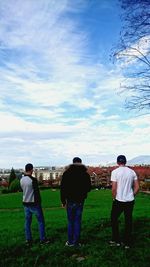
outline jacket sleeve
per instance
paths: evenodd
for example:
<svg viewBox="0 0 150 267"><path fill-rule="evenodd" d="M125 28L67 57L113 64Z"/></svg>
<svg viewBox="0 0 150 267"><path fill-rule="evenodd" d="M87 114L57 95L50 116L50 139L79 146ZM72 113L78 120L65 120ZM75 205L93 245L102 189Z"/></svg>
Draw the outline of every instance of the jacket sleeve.
<svg viewBox="0 0 150 267"><path fill-rule="evenodd" d="M66 203L66 198L65 183L65 174L63 174L62 177L60 188L60 194L61 202L64 206Z"/></svg>
<svg viewBox="0 0 150 267"><path fill-rule="evenodd" d="M91 190L91 179L89 174L87 172L87 192L90 192Z"/></svg>

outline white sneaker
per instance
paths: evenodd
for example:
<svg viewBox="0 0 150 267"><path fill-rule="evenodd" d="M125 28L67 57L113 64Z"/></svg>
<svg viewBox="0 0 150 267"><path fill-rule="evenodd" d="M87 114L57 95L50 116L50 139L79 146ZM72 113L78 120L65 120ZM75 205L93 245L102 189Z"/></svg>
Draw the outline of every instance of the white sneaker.
<svg viewBox="0 0 150 267"><path fill-rule="evenodd" d="M75 244L76 247L81 247L83 245L80 243Z"/></svg>
<svg viewBox="0 0 150 267"><path fill-rule="evenodd" d="M69 247L73 247L74 245L75 244L70 244L68 240L65 244L65 246Z"/></svg>
<svg viewBox="0 0 150 267"><path fill-rule="evenodd" d="M126 249L130 249L130 246L129 245L125 245L124 248Z"/></svg>
<svg viewBox="0 0 150 267"><path fill-rule="evenodd" d="M111 240L108 242L110 246L120 247L122 245L118 242L116 242Z"/></svg>

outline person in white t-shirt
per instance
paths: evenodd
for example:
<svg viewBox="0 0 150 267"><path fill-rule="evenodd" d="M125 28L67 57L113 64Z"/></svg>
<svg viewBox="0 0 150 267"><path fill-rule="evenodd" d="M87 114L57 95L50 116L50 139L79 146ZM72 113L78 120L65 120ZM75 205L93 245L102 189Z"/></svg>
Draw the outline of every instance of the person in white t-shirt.
<svg viewBox="0 0 150 267"><path fill-rule="evenodd" d="M117 169L113 170L111 174L112 188L112 193L113 201L111 214L112 236L112 240L108 243L112 246L120 246L121 242L119 234L119 226L118 219L122 212L124 212L125 222L125 227L124 242L125 248L130 248L131 244L132 226L132 215L134 204L134 198L137 193L139 189L139 184L138 179L136 174L132 169L125 166L126 164L126 157L123 155L119 155L117 158L117 163L119 166Z"/></svg>

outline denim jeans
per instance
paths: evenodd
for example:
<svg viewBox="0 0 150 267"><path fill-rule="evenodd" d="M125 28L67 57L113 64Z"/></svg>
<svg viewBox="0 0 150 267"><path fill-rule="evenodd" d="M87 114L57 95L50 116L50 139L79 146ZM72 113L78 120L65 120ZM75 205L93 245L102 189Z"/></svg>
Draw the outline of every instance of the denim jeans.
<svg viewBox="0 0 150 267"><path fill-rule="evenodd" d="M81 223L82 216L83 206L84 203L68 202L67 204L67 208L68 226L68 240L69 244L79 245L78 244L80 239Z"/></svg>
<svg viewBox="0 0 150 267"><path fill-rule="evenodd" d="M111 214L112 232L112 240L118 242L120 242L119 230L119 226L118 219L122 212L124 212L125 222L125 229L124 240L125 244L130 245L131 243L132 225L132 215L134 204L134 200L129 202L121 202L117 200L113 201L113 202Z"/></svg>
<svg viewBox="0 0 150 267"><path fill-rule="evenodd" d="M26 240L32 240L31 226L32 220L32 215L34 214L36 216L38 223L39 230L40 240L44 240L45 238L45 225L43 213L41 206L37 205L39 206L24 206L25 216L25 232Z"/></svg>

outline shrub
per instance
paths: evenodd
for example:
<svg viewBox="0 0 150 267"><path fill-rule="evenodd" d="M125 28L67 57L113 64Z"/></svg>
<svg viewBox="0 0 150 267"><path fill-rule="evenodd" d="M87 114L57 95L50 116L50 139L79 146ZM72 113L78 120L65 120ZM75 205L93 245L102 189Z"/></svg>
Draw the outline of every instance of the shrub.
<svg viewBox="0 0 150 267"><path fill-rule="evenodd" d="M1 193L4 194L6 194L10 193L10 190L5 188L6 189L2 189Z"/></svg>
<svg viewBox="0 0 150 267"><path fill-rule="evenodd" d="M18 178L17 178L15 179L11 182L11 183L9 187L10 192L16 192L21 191L20 182Z"/></svg>

